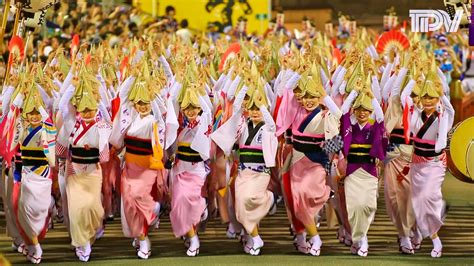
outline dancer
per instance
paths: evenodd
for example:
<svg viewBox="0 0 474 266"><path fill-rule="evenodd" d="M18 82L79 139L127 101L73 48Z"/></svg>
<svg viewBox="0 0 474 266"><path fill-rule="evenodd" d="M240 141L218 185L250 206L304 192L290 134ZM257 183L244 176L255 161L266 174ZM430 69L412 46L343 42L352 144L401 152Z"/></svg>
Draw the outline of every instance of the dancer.
<svg viewBox="0 0 474 266"><path fill-rule="evenodd" d="M444 151L447 143L447 134L453 124L454 118L454 110L450 102L443 91L446 91L448 85L442 75L438 75L436 66L433 63L421 90L420 96L422 109L418 108L413 102L409 96L413 90L408 89L402 93L402 104L406 104L410 107L413 107L413 112L410 121L410 129L413 134L414 148L410 173L411 177L412 199L413 207L418 227L423 237L431 237L433 244L433 248L431 252L431 257L438 258L442 256L442 245L438 232L443 223L442 218L444 205L442 198L441 187L444 180L446 168L446 155Z"/></svg>
<svg viewBox="0 0 474 266"><path fill-rule="evenodd" d="M204 99L207 95L201 91L204 85L197 80L193 80L194 83L186 82L181 90L180 105L184 120L178 131L176 156L173 167L171 171L172 182L171 195L172 193L170 218L173 230L176 237L180 237L184 236L189 243L189 247L185 253L189 256L197 256L199 253L200 244L196 228L199 223L207 218L207 214L206 199L202 196L202 192L209 170L206 160L210 159L210 143L211 119L212 115L210 101ZM174 108L168 108L169 111Z"/></svg>
<svg viewBox="0 0 474 266"><path fill-rule="evenodd" d="M352 235L352 242L351 252L360 256L367 256L369 247L368 242L367 233L374 218L377 206L377 199L378 177L376 163L376 159L383 160L385 156L387 141L384 137L384 131L383 112L376 98L373 98L373 94L371 90L370 79L370 74L368 80L363 83L362 77L358 77L353 89L345 101L342 107L343 115L341 119L341 133L344 142L343 153L347 161L346 174L344 181L344 186L347 212ZM375 120L373 124L369 123L369 118L373 112L375 116ZM349 112L351 104L353 112Z"/></svg>
<svg viewBox="0 0 474 266"><path fill-rule="evenodd" d="M127 79L122 86L120 94L122 98L118 117L115 121L110 141L117 150L121 150L125 144L125 163L122 175L121 187L122 205L122 228L125 236L134 238L134 244L137 248L137 256L142 259L148 259L151 254L151 248L148 233L150 226L157 222L160 210L160 202L155 200L152 194L154 183L166 184L165 176L162 170L164 169L163 162L164 122L159 108L151 108L156 105L156 92L152 90L152 81L147 76L149 72L147 67L143 67L141 76L136 80L132 77Z"/></svg>
<svg viewBox="0 0 474 266"><path fill-rule="evenodd" d="M386 131L389 136L389 147L385 161L384 178L384 193L388 214L397 229L400 247L400 251L405 254L414 254L415 249L410 238L411 230L416 229L415 216L413 210L411 199L411 186L410 169L413 150L411 135L405 133L403 121L403 108L400 99L400 91L403 85L406 85L403 90L411 90L411 95L409 95L415 102L419 96L422 81L417 73L415 73L415 64L410 70L410 76L405 77L408 71L405 67L400 70L393 85L388 102L388 107L385 113L385 127ZM415 238L415 244L420 242ZM404 79L406 84L402 84ZM407 126L406 130L410 131Z"/></svg>
<svg viewBox="0 0 474 266"><path fill-rule="evenodd" d="M275 124L271 115L268 110L267 97L263 89L264 84L259 75L255 64L253 62L250 73L253 82L240 90L234 101L234 115L212 135L213 140L226 152L230 152L236 140L239 146L239 170L235 182L235 211L237 220L246 231L244 242L244 251L251 255L259 255L264 244L258 230L259 223L267 213L276 211L276 195L268 190L270 182L270 167L274 167L278 143L275 133ZM248 113L248 123L243 113L242 103L247 95L251 94L245 107Z"/></svg>
<svg viewBox="0 0 474 266"><path fill-rule="evenodd" d="M292 127L292 140L293 148L289 172L291 189L284 188L287 194L287 199L296 231L296 245L299 252L319 257L322 243L316 227L315 218L329 198L333 196L331 189L326 184L326 166L329 162L328 156L322 148L326 140L331 139L338 134L338 122L341 112L325 91L322 84L319 69L316 65L312 65L310 69L301 76L298 85L302 91L302 104L298 104L291 86L285 86L289 88L283 96L277 120L277 135L283 134L288 128ZM302 224L310 240L308 246L303 228L297 224ZM328 109L323 110L320 105L323 101Z"/></svg>
<svg viewBox="0 0 474 266"><path fill-rule="evenodd" d="M91 245L95 240L96 232L101 228L104 217L104 211L101 200L102 174L99 162L107 162L109 158L109 138L111 131L111 126L101 120L97 121L98 95L93 92L94 87L98 88L100 85L95 77L82 68L78 76L73 77L73 84L68 87L61 100L60 105L65 129L71 130L57 137L62 151L68 147L69 153L66 165L66 190L70 233L72 244L76 249L76 256L82 261L89 261L92 249ZM75 117L77 111L80 115Z"/></svg>
<svg viewBox="0 0 474 266"><path fill-rule="evenodd" d="M55 159L55 144L56 130L53 125L48 113L45 109L43 101L34 82L26 88L26 80L24 80L23 88L27 89L28 93L26 99L22 105L22 116L28 124L18 132L19 136L19 149L21 156L22 164L21 169L15 169L21 172L21 179L16 182L20 187L17 196L13 198L20 233L28 247L27 259L34 264L40 264L43 252L39 241L43 239L47 231L51 212L51 207L52 175L51 168L54 167ZM12 104L20 106L23 99L22 92L19 92Z"/></svg>

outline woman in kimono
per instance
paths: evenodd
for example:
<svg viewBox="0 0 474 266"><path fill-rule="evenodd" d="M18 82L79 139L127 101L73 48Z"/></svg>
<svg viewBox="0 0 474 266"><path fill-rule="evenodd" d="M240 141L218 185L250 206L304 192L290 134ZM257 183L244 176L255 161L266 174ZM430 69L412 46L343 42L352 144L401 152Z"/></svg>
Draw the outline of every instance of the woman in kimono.
<svg viewBox="0 0 474 266"><path fill-rule="evenodd" d="M258 224L269 211L276 212L276 194L273 194L268 188L270 181L270 167L275 167L275 160L278 143L275 133L276 128L273 119L266 106L266 97L262 88L256 90L247 105L247 109L249 113L249 123L244 125L239 144L239 170L238 175L235 181L235 206L236 218L250 236L245 241L244 251L252 255L259 255L264 243L258 232Z"/></svg>
<svg viewBox="0 0 474 266"><path fill-rule="evenodd" d="M276 196L268 188L270 181L270 167L275 167L278 142L275 133L276 128L272 117L267 108L267 98L263 90L263 85L255 67L252 75L256 76L257 84L252 84L250 90L245 86L240 90L234 102L234 114L225 124L212 134L212 138L226 154L233 148L235 142L238 142L239 166L238 174L235 180L235 207L236 219L246 231L244 242L244 251L252 255L259 255L264 243L258 232L258 224L268 213L276 211ZM245 108L248 113L248 120L244 117L242 102L247 101ZM245 100L249 91L251 96Z"/></svg>
<svg viewBox="0 0 474 266"><path fill-rule="evenodd" d="M12 150L10 146L6 146L8 141L7 134L11 129L7 127L7 124L12 123L11 127L15 127L19 130L12 129L16 131L16 135L20 134L21 125L21 120L16 118L18 117L24 96L20 92L17 96L18 98L12 99L18 78L15 74L10 77L10 85L4 88L2 92L2 113L0 119L0 137L2 140L0 143L0 159L2 162L2 178L1 180L4 185L0 186L2 193L2 199L5 215L6 234L12 239L11 247L13 251L27 255L27 248L19 232L17 222L17 216L13 207L13 193L15 184L21 180L21 154L18 152L12 152L12 155L8 155L9 151ZM11 144L14 150L18 151L17 137L15 137L15 141ZM16 125L13 121L17 121ZM13 79L15 82L11 83Z"/></svg>
<svg viewBox="0 0 474 266"><path fill-rule="evenodd" d="M346 176L344 179L344 186L347 212L352 236L352 242L351 253L366 257L368 253L368 240L367 235L370 225L374 218L377 206L377 199L378 177L376 163L376 159L383 160L385 157L385 153L387 145L384 133L383 112L376 98L374 98L370 88L370 76L364 85L361 77L356 81L355 86L345 101L342 107L343 115L341 119L341 133L344 142L343 149L343 154L347 161ZM373 112L375 116L375 120L373 124L369 123L369 118ZM353 112L349 112L351 104Z"/></svg>
<svg viewBox="0 0 474 266"><path fill-rule="evenodd" d="M329 162L328 156L323 149L325 141L331 139L338 134L338 123L341 112L332 100L326 93L321 82L321 78L317 67L313 65L310 71L305 72L301 77L298 84L302 91L302 104L298 104L294 94L292 90L286 90L283 96L277 120L277 136L282 134L291 126L293 150L289 172L290 180L289 184L291 188L285 187L284 188L296 233L296 247L299 252L319 257L322 242L317 230L315 218L326 202L334 195L329 186L326 185L326 166ZM328 109L323 110L319 104L323 102ZM308 246L304 229L310 239Z"/></svg>
<svg viewBox="0 0 474 266"><path fill-rule="evenodd" d="M21 131L19 140L22 165L20 170L21 178L18 182L20 185L19 195L14 204L20 233L28 247L27 259L34 264L40 264L43 252L39 242L45 235L47 231L50 219L51 209L52 173L50 168L54 167L55 159L55 144L56 130L45 108L42 100L35 83L32 83L22 109L22 115L27 124ZM22 98L21 91L18 95Z"/></svg>
<svg viewBox="0 0 474 266"><path fill-rule="evenodd" d="M210 171L206 162L210 156L210 134L212 129L211 124L212 116L210 100L206 101L204 92L200 92L204 85L192 84L184 84L181 92L180 107L183 114L184 122L179 128L176 141L177 145L176 156L174 160L174 164L171 170L172 183L171 192L172 196L171 201L171 206L170 219L173 231L176 237L185 237L189 246L186 252L187 256L198 256L200 244L196 229L199 223L207 218L207 205L206 200L202 195L206 179Z"/></svg>
<svg viewBox="0 0 474 266"><path fill-rule="evenodd" d="M69 228L72 244L76 249L76 256L82 261L88 261L92 250L91 246L95 240L96 232L101 228L104 217L104 211L101 200L102 174L100 163L109 161L109 138L111 131L111 126L97 119L98 97L93 93L92 86L96 87L100 86L95 77L83 70L80 74L80 82L78 77L74 77L73 84L68 87L61 100L60 105L63 117L64 129L71 129L59 135L57 144L62 146L60 150L68 149L68 156L66 164L66 189L69 223ZM80 113L76 117L76 111Z"/></svg>
<svg viewBox="0 0 474 266"><path fill-rule="evenodd" d="M447 144L447 134L453 124L454 118L454 110L449 100L443 93L447 86L446 81L438 76L434 67L432 67L423 85L420 95L422 108L415 106L409 97L402 97L402 103L412 107L413 105L413 112L410 121L410 127L413 137L414 152L410 172L411 178L412 202L417 224L423 238L430 237L433 243L433 248L431 252L432 257L437 258L442 256L442 243L437 233L443 224L442 217L444 210L444 206L442 198L441 187L444 180L446 168L446 155L444 150ZM411 90L407 89L406 95L411 95Z"/></svg>
<svg viewBox="0 0 474 266"><path fill-rule="evenodd" d="M394 224L398 232L400 251L405 254L414 254L415 249L420 247L418 238L415 234L412 244L410 237L414 229L417 232L415 220L411 199L411 185L410 170L413 148L412 136L408 127L404 128L403 117L407 118L408 110L405 110L405 115L400 98L400 88L404 85L404 91L411 90L411 95L403 95L406 97L410 97L415 101L419 98L422 82L416 75L410 75L418 81L405 77L407 71L405 67L399 72L388 100L388 107L385 113L385 129L389 138L389 144L387 154L385 161L384 176L384 192L386 205L389 217ZM404 79L406 84L401 84ZM412 71L416 70L413 67Z"/></svg>
<svg viewBox="0 0 474 266"><path fill-rule="evenodd" d="M115 121L110 141L118 151L125 147L125 163L122 175L121 187L122 205L122 228L125 236L134 238L134 245L137 249L137 256L142 259L147 259L151 254L151 248L148 233L149 228L158 220L161 203L154 198L151 192L157 181L161 189L159 200L163 200L164 189L166 182L163 170L163 159L164 123L159 109L154 107L152 115L152 105L157 106L149 79L141 77L134 82L134 78L126 80L120 93L121 99L121 107L119 111L119 116ZM130 83L135 83L130 90Z"/></svg>

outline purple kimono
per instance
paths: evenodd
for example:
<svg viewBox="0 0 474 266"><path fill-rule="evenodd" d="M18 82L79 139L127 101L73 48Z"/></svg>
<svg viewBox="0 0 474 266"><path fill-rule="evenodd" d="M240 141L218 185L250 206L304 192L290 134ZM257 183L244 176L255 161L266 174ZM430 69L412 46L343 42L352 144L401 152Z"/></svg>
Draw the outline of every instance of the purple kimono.
<svg viewBox="0 0 474 266"><path fill-rule="evenodd" d="M362 168L373 176L377 177L377 171L375 162L375 158L380 160L384 160L386 153L386 149L389 141L384 137L385 131L384 123L375 121L374 124L367 123L361 130L358 122L353 126L351 122L350 113L346 113L341 118L341 133L344 142L343 151L344 156L348 159L348 162L346 172L346 177L355 172L358 168ZM372 146L369 148L360 148L354 147L354 144L368 144ZM368 153L367 155L361 155L359 154ZM355 155L356 152L359 155Z"/></svg>

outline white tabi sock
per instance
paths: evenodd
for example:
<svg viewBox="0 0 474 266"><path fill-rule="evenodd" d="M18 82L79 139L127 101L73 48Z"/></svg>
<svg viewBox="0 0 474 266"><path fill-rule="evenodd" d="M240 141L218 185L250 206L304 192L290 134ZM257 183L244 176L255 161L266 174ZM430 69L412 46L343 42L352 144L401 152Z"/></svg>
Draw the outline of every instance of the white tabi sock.
<svg viewBox="0 0 474 266"><path fill-rule="evenodd" d="M157 201L154 209L154 213L157 217L159 215L161 207L161 204L158 202Z"/></svg>
<svg viewBox="0 0 474 266"><path fill-rule="evenodd" d="M362 238L360 242L360 249L365 251L368 250L368 240L367 236L366 236Z"/></svg>
<svg viewBox="0 0 474 266"><path fill-rule="evenodd" d="M433 248L438 251L442 250L442 245L441 241L439 237L434 238L436 239L432 239L433 244Z"/></svg>
<svg viewBox="0 0 474 266"><path fill-rule="evenodd" d="M297 234L296 237L296 241L299 245L303 245L306 241L306 235L303 233L299 234Z"/></svg>
<svg viewBox="0 0 474 266"><path fill-rule="evenodd" d="M190 238L190 244L189 248L190 250L194 250L200 247L200 243L199 239L197 235L196 235Z"/></svg>
<svg viewBox="0 0 474 266"><path fill-rule="evenodd" d="M253 247L260 247L264 245L264 243L261 237L259 236L261 235L256 235L258 236L252 237L253 245Z"/></svg>
<svg viewBox="0 0 474 266"><path fill-rule="evenodd" d="M401 246L411 249L412 247L412 245L409 237L401 237L400 240L400 246Z"/></svg>
<svg viewBox="0 0 474 266"><path fill-rule="evenodd" d="M312 247L315 247L320 248L322 245L322 241L319 235L320 234L313 236L311 239Z"/></svg>

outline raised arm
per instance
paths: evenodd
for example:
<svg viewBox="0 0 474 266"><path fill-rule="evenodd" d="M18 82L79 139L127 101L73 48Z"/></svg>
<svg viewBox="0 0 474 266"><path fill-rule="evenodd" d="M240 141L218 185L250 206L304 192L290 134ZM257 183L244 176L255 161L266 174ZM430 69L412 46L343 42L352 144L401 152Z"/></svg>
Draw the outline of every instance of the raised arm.
<svg viewBox="0 0 474 266"><path fill-rule="evenodd" d="M442 103L448 116L448 128L452 128L454 121L455 110L454 109L451 103L447 97L445 96L447 95L442 95L441 100Z"/></svg>
<svg viewBox="0 0 474 266"><path fill-rule="evenodd" d="M402 98L400 98L401 100L402 106L405 106L407 103L409 107L413 106L413 101L411 97L410 96L414 87L416 84L417 83L413 80L410 80L406 86L405 87L400 96Z"/></svg>
<svg viewBox="0 0 474 266"><path fill-rule="evenodd" d="M379 82L377 78L378 77L374 75L373 77L372 75L372 83L371 88L375 98L380 102L382 97L381 94L381 90Z"/></svg>
<svg viewBox="0 0 474 266"><path fill-rule="evenodd" d="M395 74L394 76L390 77L383 87L382 88L382 98L384 101L388 101L389 96L393 85L394 85L396 78Z"/></svg>
<svg viewBox="0 0 474 266"><path fill-rule="evenodd" d="M384 114L382 109L379 103L375 97L372 100L372 106L373 104L375 118L378 123L382 123L384 120Z"/></svg>
<svg viewBox="0 0 474 266"><path fill-rule="evenodd" d="M349 112L351 108L352 104L357 97L358 96L358 92L356 90L352 90L348 97L345 99L343 104L341 108L342 113L343 115Z"/></svg>
<svg viewBox="0 0 474 266"><path fill-rule="evenodd" d="M381 80L381 84L380 84L383 89L386 83L390 77L390 73L392 70L393 65L392 63L388 63L384 69Z"/></svg>
<svg viewBox="0 0 474 266"><path fill-rule="evenodd" d="M75 119L76 109L70 102L74 94L75 87L72 84L68 86L68 87L65 91L59 103L59 110L61 110L62 117L64 122L69 121L74 121Z"/></svg>

